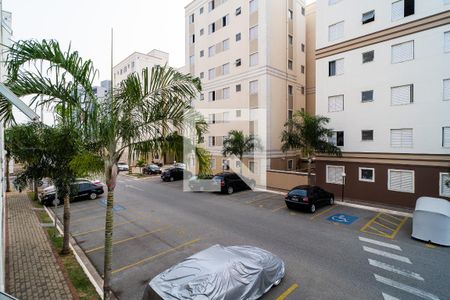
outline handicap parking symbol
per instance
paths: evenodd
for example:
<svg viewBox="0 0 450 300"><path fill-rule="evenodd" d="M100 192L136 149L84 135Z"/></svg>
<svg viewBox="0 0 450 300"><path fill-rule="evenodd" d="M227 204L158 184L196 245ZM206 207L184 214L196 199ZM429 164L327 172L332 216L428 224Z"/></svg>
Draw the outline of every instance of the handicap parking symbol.
<svg viewBox="0 0 450 300"><path fill-rule="evenodd" d="M125 207L121 205L118 204L113 206L113 211L116 212L122 211L125 210ZM106 207L107 203L107 200L106 199L102 199L99 201L101 205Z"/></svg>
<svg viewBox="0 0 450 300"><path fill-rule="evenodd" d="M355 216L352 216L340 213L341 214L336 214L331 216L326 219L333 222L334 222L343 224L348 225L352 224L354 222L359 218Z"/></svg>

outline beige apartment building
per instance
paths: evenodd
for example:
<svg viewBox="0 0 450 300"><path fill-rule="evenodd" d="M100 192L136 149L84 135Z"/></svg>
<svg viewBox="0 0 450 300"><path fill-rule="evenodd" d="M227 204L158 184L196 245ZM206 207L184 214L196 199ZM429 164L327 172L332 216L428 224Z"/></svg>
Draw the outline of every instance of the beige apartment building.
<svg viewBox="0 0 450 300"><path fill-rule="evenodd" d="M194 107L204 115L209 124L209 131L206 135L205 146L212 154L211 164L214 172L218 172L227 166L238 171L241 163L234 158L224 158L221 153L224 139L232 129L242 130L247 135L255 135L264 147L261 153L244 156L244 168L251 173L264 174L267 169L286 170L295 170L297 164L295 152L285 153L281 151L281 133L287 120L298 110L304 110L306 105L305 86L306 77L305 42L305 14L304 1L292 0L244 0L194 0L185 7L186 27L186 70L202 79L203 92L199 97L193 101Z"/></svg>

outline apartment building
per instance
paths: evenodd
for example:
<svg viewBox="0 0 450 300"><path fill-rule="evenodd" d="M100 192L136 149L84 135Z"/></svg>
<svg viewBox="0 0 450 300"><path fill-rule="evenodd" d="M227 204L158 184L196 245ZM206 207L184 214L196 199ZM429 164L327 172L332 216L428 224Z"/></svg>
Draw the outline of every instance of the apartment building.
<svg viewBox="0 0 450 300"><path fill-rule="evenodd" d="M194 107L204 115L209 124L209 131L206 136L205 146L212 154L211 164L213 171L217 172L225 168L240 170L241 162L234 158L224 158L221 153L224 139L232 129L241 130L247 135L255 135L263 146L263 151L255 155L246 155L243 160L245 169L254 174L264 175L267 169L292 170L296 167L295 152L282 153L280 137L285 123L295 111L305 109L305 16L304 1L294 0L194 0L185 7L186 27L186 70L202 80L203 91L199 98L193 101Z"/></svg>
<svg viewBox="0 0 450 300"><path fill-rule="evenodd" d="M412 207L419 196L426 196L450 198L450 189L444 183L449 179L450 157L450 0L385 0L381 1L363 0L316 0L316 113L331 118L330 126L335 131L331 141L342 149L343 157L318 156L316 164L317 183L339 196L344 189L345 198Z"/></svg>

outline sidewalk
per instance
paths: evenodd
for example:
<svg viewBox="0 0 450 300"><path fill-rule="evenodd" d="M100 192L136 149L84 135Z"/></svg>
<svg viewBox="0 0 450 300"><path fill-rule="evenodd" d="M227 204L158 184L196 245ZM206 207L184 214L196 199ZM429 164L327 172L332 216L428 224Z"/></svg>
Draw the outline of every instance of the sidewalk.
<svg viewBox="0 0 450 300"><path fill-rule="evenodd" d="M7 277L7 292L21 300L33 299L74 299L60 266L54 254L49 240L44 228L40 224L39 220L26 193L15 193L7 193L8 234L7 257L8 264Z"/></svg>

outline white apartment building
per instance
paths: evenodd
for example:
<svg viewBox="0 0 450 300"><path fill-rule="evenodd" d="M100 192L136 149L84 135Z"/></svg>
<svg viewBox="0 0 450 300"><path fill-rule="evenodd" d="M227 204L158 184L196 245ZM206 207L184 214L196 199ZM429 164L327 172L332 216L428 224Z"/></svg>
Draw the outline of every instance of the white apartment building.
<svg viewBox="0 0 450 300"><path fill-rule="evenodd" d="M292 116L293 112L305 108L305 18L304 1L300 0L194 0L185 7L186 27L186 70L202 80L203 93L193 103L194 107L204 115L209 124L209 129L205 141L205 146L212 154L211 164L214 172L220 171L227 165L238 171L241 163L235 159L224 158L221 153L224 139L232 129L241 130L247 135L255 135L263 145L263 154L244 156L244 165L251 173L264 174L267 169L293 170L296 166L295 152L282 154L280 137L286 121Z"/></svg>
<svg viewBox="0 0 450 300"><path fill-rule="evenodd" d="M330 118L330 126L335 131L332 141L343 150L343 156L339 158L323 156L318 158L316 167L317 183L339 195L345 181L345 197L352 199L413 207L419 196L450 197L450 189L443 183L449 179L450 157L450 0L316 0L316 113Z"/></svg>

